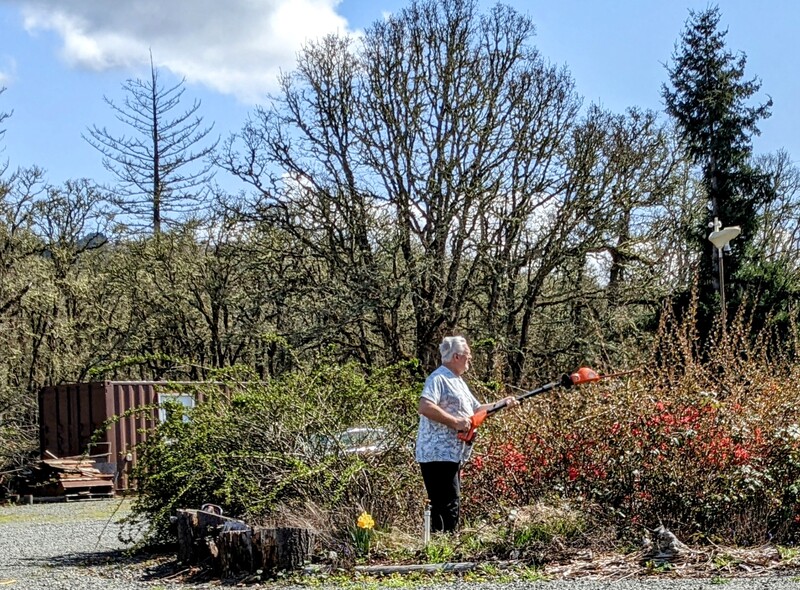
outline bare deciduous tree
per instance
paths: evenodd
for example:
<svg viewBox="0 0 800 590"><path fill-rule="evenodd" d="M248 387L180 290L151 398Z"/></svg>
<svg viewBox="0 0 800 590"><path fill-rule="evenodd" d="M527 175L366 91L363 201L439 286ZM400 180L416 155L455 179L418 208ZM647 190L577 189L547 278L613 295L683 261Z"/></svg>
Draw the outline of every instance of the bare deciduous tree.
<svg viewBox="0 0 800 590"><path fill-rule="evenodd" d="M351 343L368 342L375 333L394 359L413 355L428 364L435 361L435 342L444 334L464 329L466 307L478 271L504 231L508 256L517 247L515 234L557 197L554 183L563 175L555 162L579 105L568 74L546 64L529 42L534 30L531 20L501 6L481 18L473 1L419 2L367 30L361 44L335 37L307 47L301 55L298 71L284 79L283 95L228 147L225 166L263 191L262 209L303 239L325 267L325 289L345 288L328 307L339 318L329 318L339 331L353 329ZM509 264L525 266L535 255L528 253ZM412 333L402 332L411 321ZM509 215L514 220L501 230Z"/></svg>

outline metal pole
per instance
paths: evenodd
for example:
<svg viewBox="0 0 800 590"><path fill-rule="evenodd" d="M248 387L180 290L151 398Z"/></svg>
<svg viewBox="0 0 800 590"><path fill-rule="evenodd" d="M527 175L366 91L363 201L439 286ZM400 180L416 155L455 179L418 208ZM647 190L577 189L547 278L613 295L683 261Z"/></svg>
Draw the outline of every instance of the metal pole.
<svg viewBox="0 0 800 590"><path fill-rule="evenodd" d="M726 307L725 296L724 281L723 258L723 249L718 247L718 253L720 292L721 310L721 314L722 326L724 330L726 326Z"/></svg>
<svg viewBox="0 0 800 590"><path fill-rule="evenodd" d="M431 526L431 509L430 502L426 502L424 510L423 519L423 543L426 548L430 542Z"/></svg>

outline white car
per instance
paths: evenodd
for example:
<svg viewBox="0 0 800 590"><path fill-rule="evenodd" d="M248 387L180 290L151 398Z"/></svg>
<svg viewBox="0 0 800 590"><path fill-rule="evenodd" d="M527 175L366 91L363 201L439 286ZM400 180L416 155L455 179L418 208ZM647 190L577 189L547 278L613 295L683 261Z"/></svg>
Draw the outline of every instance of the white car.
<svg viewBox="0 0 800 590"><path fill-rule="evenodd" d="M323 435L313 435L309 442L310 451L314 455L326 455L336 453L346 455L356 455L365 456L376 455L390 450L393 446L389 438L389 434L384 428L376 427L351 427L333 436Z"/></svg>

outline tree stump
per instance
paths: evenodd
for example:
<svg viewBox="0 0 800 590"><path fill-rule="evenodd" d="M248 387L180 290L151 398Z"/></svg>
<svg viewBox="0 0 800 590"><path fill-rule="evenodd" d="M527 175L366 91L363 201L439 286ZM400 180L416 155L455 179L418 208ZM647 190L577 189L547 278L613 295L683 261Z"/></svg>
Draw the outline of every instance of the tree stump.
<svg viewBox="0 0 800 590"><path fill-rule="evenodd" d="M176 523L177 527L178 549L177 558L179 563L186 565L193 564L195 557L195 532L198 526L196 512L187 510L179 510L177 514L177 519Z"/></svg>
<svg viewBox="0 0 800 590"><path fill-rule="evenodd" d="M220 570L223 577L229 577L241 573L251 573L255 571L253 555L252 530L232 530L220 532L217 542L219 553Z"/></svg>
<svg viewBox="0 0 800 590"><path fill-rule="evenodd" d="M313 547L314 536L311 529L292 527L266 528L258 527L253 530L252 538L254 563L254 568L266 571L291 570L300 568L305 563L310 560Z"/></svg>
<svg viewBox="0 0 800 590"><path fill-rule="evenodd" d="M185 565L193 565L203 562L210 564L214 571L227 577L240 573L253 573L259 570L267 572L298 569L311 559L315 535L310 529L293 527L266 528L262 527L251 528L243 521L204 511L186 509L177 511L178 561Z"/></svg>
<svg viewBox="0 0 800 590"><path fill-rule="evenodd" d="M249 528L243 521L208 512L189 509L177 510L178 562L187 565L193 565L210 559L218 570L220 556L218 544L218 538L221 531L238 530L249 530Z"/></svg>

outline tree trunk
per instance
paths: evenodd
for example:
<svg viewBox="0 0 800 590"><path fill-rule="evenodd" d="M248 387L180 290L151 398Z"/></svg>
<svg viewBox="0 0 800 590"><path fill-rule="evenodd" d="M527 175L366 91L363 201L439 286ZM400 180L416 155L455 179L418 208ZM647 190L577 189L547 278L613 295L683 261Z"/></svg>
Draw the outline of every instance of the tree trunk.
<svg viewBox="0 0 800 590"><path fill-rule="evenodd" d="M183 564L189 565L197 564L209 559L217 565L220 559L219 538L221 532L250 530L248 526L242 521L202 510L185 509L177 511L178 561Z"/></svg>

